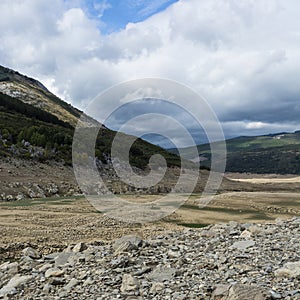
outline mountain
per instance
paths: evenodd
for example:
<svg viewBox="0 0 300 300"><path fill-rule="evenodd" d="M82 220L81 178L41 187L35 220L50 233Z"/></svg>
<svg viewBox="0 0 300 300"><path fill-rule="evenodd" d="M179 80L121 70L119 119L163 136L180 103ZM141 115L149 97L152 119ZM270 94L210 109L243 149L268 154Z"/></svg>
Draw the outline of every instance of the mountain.
<svg viewBox="0 0 300 300"><path fill-rule="evenodd" d="M19 156L23 158L35 158L40 160L51 159L61 159L70 164L71 162L71 150L73 133L78 119L82 112L69 104L63 101L50 92L44 85L35 79L28 77L10 69L0 66L0 155L10 155ZM148 163L148 158L155 153L160 153L166 158L169 166L180 166L180 158L175 155L171 155L167 151L138 138L131 149L131 158L133 165L144 169ZM102 126L98 136L96 150L96 154L100 160L104 161L109 155L111 143L116 132Z"/></svg>
<svg viewBox="0 0 300 300"><path fill-rule="evenodd" d="M258 136L243 136L226 140L227 152L227 160L226 171L231 172L269 173L284 174L300 174L300 130L293 133L281 132L281 133ZM190 147L181 149L186 157L191 160L200 160L202 165L210 166L211 153L209 144L197 145L199 157L191 157L192 152ZM168 149L172 153L178 153L178 149ZM218 146L219 142L214 143Z"/></svg>
<svg viewBox="0 0 300 300"><path fill-rule="evenodd" d="M43 84L36 80L28 77L10 69L0 66L0 92L22 102L33 106L55 116L60 120L64 122L68 123L74 127L76 124L78 118L82 112L63 101L47 90L47 89Z"/></svg>

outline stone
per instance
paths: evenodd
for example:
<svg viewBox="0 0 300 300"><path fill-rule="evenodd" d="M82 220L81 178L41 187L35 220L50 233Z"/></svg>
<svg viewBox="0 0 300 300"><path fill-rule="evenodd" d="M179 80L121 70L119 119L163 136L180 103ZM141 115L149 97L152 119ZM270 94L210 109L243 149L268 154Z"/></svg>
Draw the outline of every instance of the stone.
<svg viewBox="0 0 300 300"><path fill-rule="evenodd" d="M65 278L57 277L51 277L49 280L49 284L54 286L58 286L66 284L65 283Z"/></svg>
<svg viewBox="0 0 300 300"><path fill-rule="evenodd" d="M211 299L214 300L223 299L221 298L228 297L230 287L232 286L228 285L217 285L212 294L212 295Z"/></svg>
<svg viewBox="0 0 300 300"><path fill-rule="evenodd" d="M231 247L231 248L235 248L239 250L246 250L246 249L254 246L255 245L255 241L251 240L247 240L249 241L238 241L234 243Z"/></svg>
<svg viewBox="0 0 300 300"><path fill-rule="evenodd" d="M164 267L160 266L156 268L147 276L151 281L161 282L168 281L173 279L176 273L176 269L169 267Z"/></svg>
<svg viewBox="0 0 300 300"><path fill-rule="evenodd" d="M64 291L65 289L68 293L69 292L77 285L79 281L77 279L73 278L72 278L66 286L64 286Z"/></svg>
<svg viewBox="0 0 300 300"><path fill-rule="evenodd" d="M252 233L250 231L246 230L244 230L240 235L241 238L250 239L252 235Z"/></svg>
<svg viewBox="0 0 300 300"><path fill-rule="evenodd" d="M18 288L24 285L34 277L30 275L21 276L19 273L12 278L10 280L7 284L0 289L0 297L8 294L15 293L17 288Z"/></svg>
<svg viewBox="0 0 300 300"><path fill-rule="evenodd" d="M160 292L165 289L165 284L164 284L160 282L156 282L154 283L153 283L150 289L150 293L155 294L159 293Z"/></svg>
<svg viewBox="0 0 300 300"><path fill-rule="evenodd" d="M283 267L278 269L275 271L275 275L278 277L289 277L294 278L300 276L300 261L296 261L298 262L289 262L285 264L284 265Z"/></svg>
<svg viewBox="0 0 300 300"><path fill-rule="evenodd" d="M73 252L74 246L70 246L62 252L50 253L36 260L28 256L16 257L16 262L7 262L0 265L0 277L1 299L84 299L181 299L248 300L276 299L293 300L300 299L299 280L299 232L300 218L295 218L288 220L283 220L279 226L272 222L256 225L260 230L259 234L252 233L250 240L248 233L240 234L251 230L251 224L218 224L201 229L183 229L163 231L156 227L146 229L145 235L154 235L148 242L127 236L119 242L91 242L83 252ZM1 248L4 259L20 249L24 249L24 243L15 244L12 251L8 248ZM127 231L117 221L104 217L102 225L114 228L120 226L121 230ZM10 283L13 276L31 276L26 283L14 284ZM214 231L215 235L201 234L202 230ZM113 245L122 252L115 253ZM54 246L50 251L58 251ZM131 228L133 233L136 228Z"/></svg>
<svg viewBox="0 0 300 300"><path fill-rule="evenodd" d="M75 254L71 252L63 252L61 253L57 253L59 254L55 257L54 262L55 260L55 267L65 266L65 265L69 264L69 262L70 258Z"/></svg>
<svg viewBox="0 0 300 300"><path fill-rule="evenodd" d="M270 291L271 299L275 299L273 300L278 299L282 299L282 295L273 291Z"/></svg>
<svg viewBox="0 0 300 300"><path fill-rule="evenodd" d="M0 267L0 271L1 271L9 275L14 275L18 273L19 265L17 262L9 263L11 262L7 262L3 263Z"/></svg>
<svg viewBox="0 0 300 300"><path fill-rule="evenodd" d="M248 299L255 300L266 300L267 298L267 294L266 290L260 287L255 285L251 286L252 285L239 284L236 284L232 285L221 285L216 288L213 293L211 297L211 300L244 300Z"/></svg>
<svg viewBox="0 0 300 300"><path fill-rule="evenodd" d="M22 250L22 252L23 256L27 256L33 259L39 259L41 256L41 254L36 250L30 247L28 247Z"/></svg>
<svg viewBox="0 0 300 300"><path fill-rule="evenodd" d="M87 286L93 284L94 282L91 277L89 277L83 282L83 286Z"/></svg>
<svg viewBox="0 0 300 300"><path fill-rule="evenodd" d="M128 236L124 236L114 242L112 246L116 253L126 252L138 249L143 244L143 240L138 236L132 235L126 235Z"/></svg>
<svg viewBox="0 0 300 300"><path fill-rule="evenodd" d="M47 294L49 294L51 290L52 286L48 283L46 283L43 288L43 292Z"/></svg>
<svg viewBox="0 0 300 300"><path fill-rule="evenodd" d="M87 245L85 243L81 242L77 244L76 244L73 249L73 253L74 252L76 253L81 252L87 249Z"/></svg>
<svg viewBox="0 0 300 300"><path fill-rule="evenodd" d="M55 267L53 268L48 269L45 273L45 277L47 278L52 277L59 277L63 275L64 274L64 270L62 270L58 268Z"/></svg>
<svg viewBox="0 0 300 300"><path fill-rule="evenodd" d="M137 279L131 275L129 274L124 274L122 278L122 284L120 289L122 293L132 292L136 291L139 287L139 283Z"/></svg>

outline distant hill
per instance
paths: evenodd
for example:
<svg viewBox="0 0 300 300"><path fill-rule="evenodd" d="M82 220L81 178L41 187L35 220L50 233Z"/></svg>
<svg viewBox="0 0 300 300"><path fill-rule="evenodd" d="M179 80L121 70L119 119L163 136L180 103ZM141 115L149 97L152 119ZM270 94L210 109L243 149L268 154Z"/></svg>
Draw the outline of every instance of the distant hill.
<svg viewBox="0 0 300 300"><path fill-rule="evenodd" d="M227 162L226 171L231 172L269 173L288 174L300 174L300 130L293 133L288 133L284 132L280 133L258 136L245 136L229 139L226 141L227 151ZM184 148L182 150L186 157L191 160L200 160L202 165L210 166L211 153L209 143L197 146L200 157L191 157L192 152L190 147ZM170 149L170 153L178 153L177 149ZM216 142L216 146L220 143Z"/></svg>
<svg viewBox="0 0 300 300"><path fill-rule="evenodd" d="M49 91L44 85L35 79L28 77L10 69L0 66L0 157L9 156L42 161L49 160L59 160L71 166L71 154L73 134L78 120L82 112L60 99ZM181 162L178 156L170 153L159 147L138 138L130 150L130 155L131 163L135 166L142 169L147 167L150 158L154 153L159 153L165 157L169 166L179 166ZM104 164L110 155L111 144L116 132L109 129L103 126L98 135L96 146L96 155Z"/></svg>

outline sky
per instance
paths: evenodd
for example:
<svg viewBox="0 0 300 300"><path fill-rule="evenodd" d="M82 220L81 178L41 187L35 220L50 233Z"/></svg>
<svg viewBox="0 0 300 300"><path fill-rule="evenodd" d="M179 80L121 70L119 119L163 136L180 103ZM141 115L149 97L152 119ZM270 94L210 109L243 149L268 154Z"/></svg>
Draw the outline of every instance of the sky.
<svg viewBox="0 0 300 300"><path fill-rule="evenodd" d="M80 109L84 109L93 98L104 90L123 81L147 77L165 78L177 81L190 87L205 98L216 114L220 121L226 137L263 134L300 130L300 1L296 0L221 0L126 0L122 1L112 0L0 0L0 64L38 79L57 95Z"/></svg>

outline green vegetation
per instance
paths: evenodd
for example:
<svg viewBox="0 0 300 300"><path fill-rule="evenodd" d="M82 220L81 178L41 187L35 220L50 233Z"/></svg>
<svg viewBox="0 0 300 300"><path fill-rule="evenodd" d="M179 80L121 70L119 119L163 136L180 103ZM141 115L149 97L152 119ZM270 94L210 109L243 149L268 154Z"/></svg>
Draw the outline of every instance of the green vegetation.
<svg viewBox="0 0 300 300"><path fill-rule="evenodd" d="M0 94L0 156L17 156L26 159L35 159L41 161L52 159L59 161L63 161L66 165L71 165L72 157L72 148L74 129L71 125L58 119L57 117L43 110L1 93ZM145 169L149 162L150 157L154 154L160 154L165 157L168 166L180 166L181 162L179 157L157 146L155 146L141 139L137 139L132 146L130 150L129 157L131 165L140 168ZM94 155L105 163L110 155L111 145L116 133L102 126L98 134L95 153L87 153L86 149L82 149L82 154L91 156ZM84 141L80 142L85 145ZM88 137L88 133L84 136ZM125 139L128 136L124 135Z"/></svg>
<svg viewBox="0 0 300 300"><path fill-rule="evenodd" d="M300 130L293 133L282 133L251 137L241 137L230 139L226 141L227 153L227 160L226 171L231 172L269 173L286 174L300 174ZM210 145L208 144L198 145L199 156L207 158L201 164L205 166L210 166L211 152ZM184 148L183 151L187 157L192 159L191 154L192 153L190 148ZM177 149L169 149L173 153L177 153ZM216 142L216 149L220 143Z"/></svg>

